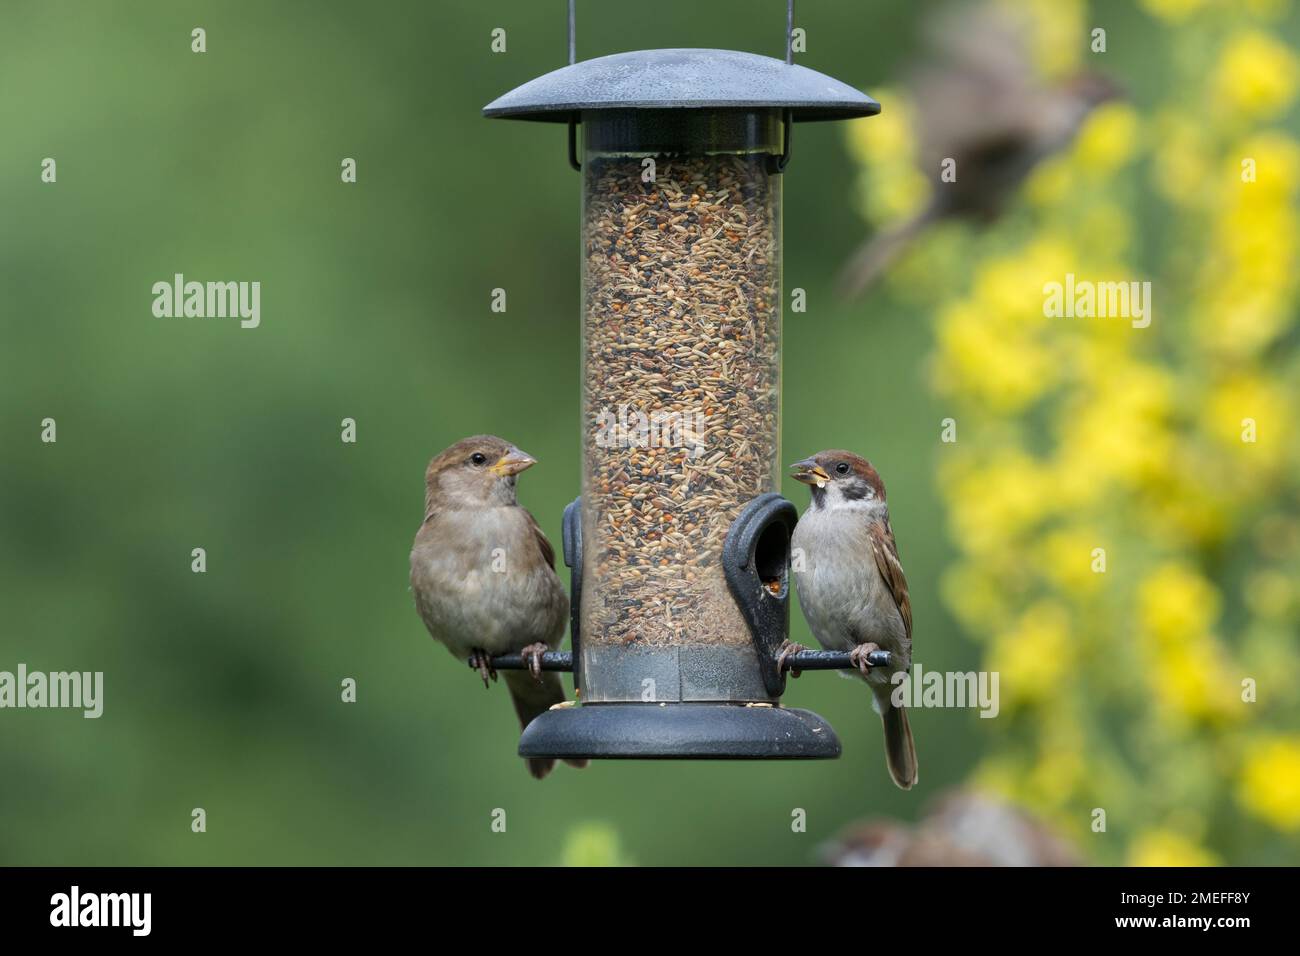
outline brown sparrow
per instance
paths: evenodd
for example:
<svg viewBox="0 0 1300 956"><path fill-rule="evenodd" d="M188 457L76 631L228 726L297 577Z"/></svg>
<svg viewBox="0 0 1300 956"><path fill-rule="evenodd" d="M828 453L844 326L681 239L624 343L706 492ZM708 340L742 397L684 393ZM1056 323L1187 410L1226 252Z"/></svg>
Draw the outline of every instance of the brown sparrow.
<svg viewBox="0 0 1300 956"><path fill-rule="evenodd" d="M1085 861L1077 850L1042 819L998 797L974 791L957 791L946 794L914 826L890 819L875 819L854 824L821 849L822 861L830 865L903 867L910 866L1082 866Z"/></svg>
<svg viewBox="0 0 1300 956"><path fill-rule="evenodd" d="M517 651L530 661L530 671L508 671L505 680L522 727L566 697L559 675L540 670L540 654L560 646L570 603L554 568L554 551L531 514L516 502L516 475L535 464L534 459L499 437L480 435L459 441L434 458L427 468L424 518L411 550L411 586L419 613L431 635L457 657L478 669L486 687L497 675L490 662L493 656ZM527 768L539 780L553 768L553 759L529 759ZM568 761L582 767L586 761Z"/></svg>
<svg viewBox="0 0 1300 956"><path fill-rule="evenodd" d="M861 293L884 272L916 237L935 223L959 219L987 225L999 218L1036 166L1068 145L1095 107L1121 96L1121 88L1106 76L1091 72L1079 73L1051 86L1043 83L1033 68L1032 40L1024 23L998 3L955 6L934 18L927 31L930 49L922 66L914 72L909 85L915 102L919 167L932 180L931 201L916 216L867 239L853 255L840 276L840 292L851 297ZM945 159L955 160L956 179L946 182L941 174Z"/></svg>
<svg viewBox="0 0 1300 956"><path fill-rule="evenodd" d="M892 675L910 668L912 618L908 590L888 516L883 483L870 462L848 451L829 449L793 465L793 478L811 486L812 503L797 523L790 545L795 558L795 583L802 611L819 643L827 650L848 651L873 693L874 704L883 721L887 766L896 785L909 790L917 781L917 760L906 710L891 703ZM878 650L890 651L890 667L871 667L867 655ZM782 656L801 648L790 644L782 649Z"/></svg>

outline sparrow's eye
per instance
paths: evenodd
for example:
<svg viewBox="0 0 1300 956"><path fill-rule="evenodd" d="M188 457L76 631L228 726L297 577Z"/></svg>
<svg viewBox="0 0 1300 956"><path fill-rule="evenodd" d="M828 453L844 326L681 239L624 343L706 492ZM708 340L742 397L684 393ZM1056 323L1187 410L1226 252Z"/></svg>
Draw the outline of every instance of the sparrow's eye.
<svg viewBox="0 0 1300 956"><path fill-rule="evenodd" d="M841 475L847 475L850 469L849 466L846 462L841 462L836 465L836 472Z"/></svg>
<svg viewBox="0 0 1300 956"><path fill-rule="evenodd" d="M471 463L476 466L481 466L487 463L487 457L481 453L475 452L470 458Z"/></svg>

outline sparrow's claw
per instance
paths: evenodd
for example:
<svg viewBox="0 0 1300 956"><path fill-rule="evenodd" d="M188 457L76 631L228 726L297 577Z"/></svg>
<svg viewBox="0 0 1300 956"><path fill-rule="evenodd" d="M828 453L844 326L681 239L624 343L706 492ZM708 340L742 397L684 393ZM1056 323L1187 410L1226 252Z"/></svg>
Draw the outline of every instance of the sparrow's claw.
<svg viewBox="0 0 1300 956"><path fill-rule="evenodd" d="M484 683L485 689L489 687L489 678L493 681L497 681L497 673L492 666L490 656L484 649L473 649L468 660L471 668L477 670Z"/></svg>
<svg viewBox="0 0 1300 956"><path fill-rule="evenodd" d="M535 680L540 681L542 673L542 655L551 649L543 642L537 642L521 649L520 656L528 665L528 669Z"/></svg>
<svg viewBox="0 0 1300 956"><path fill-rule="evenodd" d="M872 666L868 658L870 654L880 650L879 644L868 642L856 645L850 653L850 660L860 671L864 677L868 675Z"/></svg>
<svg viewBox="0 0 1300 956"><path fill-rule="evenodd" d="M786 658L791 655L799 653L808 649L804 646L787 640L782 643L777 655L777 663L778 673L784 672ZM801 671L796 668L792 667L790 671L790 676L796 679L801 676Z"/></svg>

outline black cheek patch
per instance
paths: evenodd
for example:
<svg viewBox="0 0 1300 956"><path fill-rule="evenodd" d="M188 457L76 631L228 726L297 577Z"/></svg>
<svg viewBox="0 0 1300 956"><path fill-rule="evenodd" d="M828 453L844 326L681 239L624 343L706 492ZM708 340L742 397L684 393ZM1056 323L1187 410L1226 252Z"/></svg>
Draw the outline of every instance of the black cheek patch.
<svg viewBox="0 0 1300 956"><path fill-rule="evenodd" d="M852 481L844 484L840 492L843 499L847 501L852 501L861 500L870 496L871 492L869 487L865 482L857 481Z"/></svg>

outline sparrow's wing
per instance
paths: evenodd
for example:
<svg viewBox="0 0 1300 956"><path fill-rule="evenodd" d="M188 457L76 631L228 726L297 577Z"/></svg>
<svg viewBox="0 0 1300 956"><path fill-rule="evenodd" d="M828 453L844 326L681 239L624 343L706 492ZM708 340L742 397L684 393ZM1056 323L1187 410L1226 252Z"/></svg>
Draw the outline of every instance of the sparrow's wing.
<svg viewBox="0 0 1300 956"><path fill-rule="evenodd" d="M906 635L910 641L912 630L912 614L907 582L898 555L893 533L887 515L879 519L882 533L871 535L872 549L878 570L895 603L904 624Z"/></svg>
<svg viewBox="0 0 1300 956"><path fill-rule="evenodd" d="M527 517L529 529L539 548L542 556L547 565L553 570L555 566L555 557L553 549L536 520L528 510L520 508Z"/></svg>

